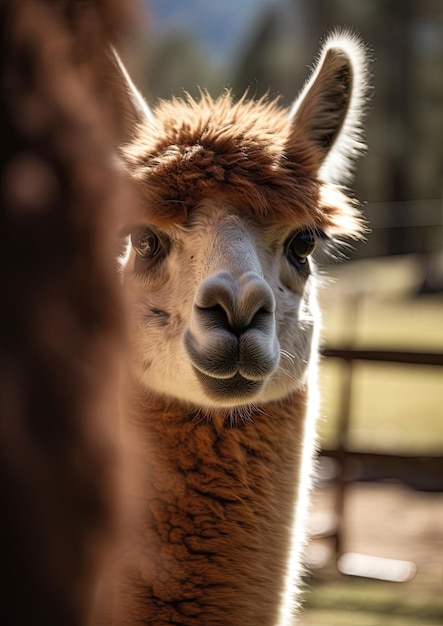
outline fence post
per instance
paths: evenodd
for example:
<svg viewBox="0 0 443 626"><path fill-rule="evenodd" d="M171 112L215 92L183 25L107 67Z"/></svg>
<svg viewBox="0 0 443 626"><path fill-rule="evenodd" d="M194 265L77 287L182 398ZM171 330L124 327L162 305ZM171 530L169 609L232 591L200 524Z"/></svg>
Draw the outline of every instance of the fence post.
<svg viewBox="0 0 443 626"><path fill-rule="evenodd" d="M347 487L349 483L348 440L352 401L352 394L354 366L352 359L345 359L342 364L340 403L338 417L337 440L337 467L335 502L336 528L334 539L335 560L336 566L340 557L343 553L344 537L344 512ZM350 350L355 346L360 308L363 295L357 291L346 302L347 319L345 319L346 337L344 342Z"/></svg>

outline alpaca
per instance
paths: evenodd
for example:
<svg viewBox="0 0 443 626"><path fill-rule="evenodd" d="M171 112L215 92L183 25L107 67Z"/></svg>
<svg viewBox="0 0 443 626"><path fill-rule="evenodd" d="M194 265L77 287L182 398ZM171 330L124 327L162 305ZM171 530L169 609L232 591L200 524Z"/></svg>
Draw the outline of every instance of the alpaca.
<svg viewBox="0 0 443 626"><path fill-rule="evenodd" d="M82 626L89 623L96 588L118 527L119 490L117 472L120 443L117 438L115 395L118 368L125 342L125 326L120 284L113 263L122 204L128 210L131 199L115 169L117 146L126 135L120 121L119 92L103 78L102 68L109 64L104 53L109 40L115 41L125 24L129 24L129 4L112 0L0 0L0 239L1 328L0 333L0 457L2 497L1 542L3 576L0 622L7 625Z"/></svg>
<svg viewBox="0 0 443 626"><path fill-rule="evenodd" d="M127 225L128 249L122 264L132 312L133 378L134 391L129 420L141 447L142 483L138 496L143 504L132 549L138 562L124 569L113 623L126 625L287 626L295 621L299 604L301 566L314 451L318 393L316 379L319 324L313 251L341 236L362 237L363 225L354 201L344 194L342 185L350 180L355 159L363 150L362 121L367 92L367 55L363 45L353 33L335 32L324 43L317 63L299 97L288 111L265 99L254 102L245 97L234 103L229 92L214 100L204 91L198 102L188 96L162 102L152 113L129 79L126 87L133 106L134 138L121 150L130 177L139 185L143 208Z"/></svg>

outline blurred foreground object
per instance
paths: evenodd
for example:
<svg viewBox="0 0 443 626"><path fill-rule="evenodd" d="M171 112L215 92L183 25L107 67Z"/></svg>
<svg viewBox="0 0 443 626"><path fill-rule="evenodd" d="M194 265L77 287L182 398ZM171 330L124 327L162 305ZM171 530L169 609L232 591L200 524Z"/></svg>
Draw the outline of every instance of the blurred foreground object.
<svg viewBox="0 0 443 626"><path fill-rule="evenodd" d="M116 122L119 116L112 85L103 82L104 50L128 23L130 3L113 0L76 1L0 0L0 282L2 294L0 344L0 451L2 506L1 538L2 564L6 573L1 606L1 623L68 626L88 623L96 583L109 542L117 529L118 456L115 444L117 423L116 400L117 359L124 345L124 315L112 259L119 212L127 199L113 159L121 132Z"/></svg>

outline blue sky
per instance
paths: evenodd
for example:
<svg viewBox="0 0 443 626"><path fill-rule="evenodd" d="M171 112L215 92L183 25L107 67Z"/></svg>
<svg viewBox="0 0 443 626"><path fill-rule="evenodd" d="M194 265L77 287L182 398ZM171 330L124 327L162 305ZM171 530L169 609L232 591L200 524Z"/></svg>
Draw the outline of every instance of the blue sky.
<svg viewBox="0 0 443 626"><path fill-rule="evenodd" d="M281 0L146 0L153 19L153 26L168 30L183 30L192 34L199 39L205 49L218 60L223 61L229 59L240 46L241 38L249 33L253 24L258 18L263 8L270 5L281 4Z"/></svg>

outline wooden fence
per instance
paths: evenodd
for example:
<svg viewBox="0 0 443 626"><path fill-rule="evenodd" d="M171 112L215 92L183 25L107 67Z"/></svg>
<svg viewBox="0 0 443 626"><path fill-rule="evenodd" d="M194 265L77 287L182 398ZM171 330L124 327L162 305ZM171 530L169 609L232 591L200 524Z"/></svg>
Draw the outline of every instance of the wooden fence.
<svg viewBox="0 0 443 626"><path fill-rule="evenodd" d="M443 367L443 352L421 352L340 348L325 348L322 352L323 356L329 359L337 359L343 362L341 404L339 408L339 417L337 437L337 447L333 449L321 449L320 455L334 460L337 465L337 471L335 475L335 513L334 517L337 521L333 528L323 535L331 538L334 542L336 563L343 553L344 537L343 522L345 498L348 486L356 480L364 481L392 479L403 483L414 489L443 492L443 456L402 456L350 450L348 443L348 435L351 422L351 405L354 363L358 361L386 363L409 364L422 367ZM442 378L442 407L443 405L443 376Z"/></svg>

